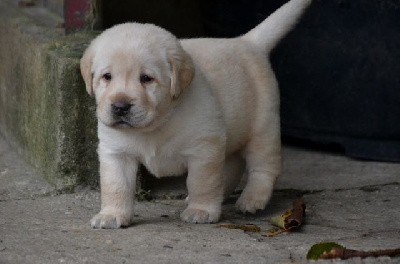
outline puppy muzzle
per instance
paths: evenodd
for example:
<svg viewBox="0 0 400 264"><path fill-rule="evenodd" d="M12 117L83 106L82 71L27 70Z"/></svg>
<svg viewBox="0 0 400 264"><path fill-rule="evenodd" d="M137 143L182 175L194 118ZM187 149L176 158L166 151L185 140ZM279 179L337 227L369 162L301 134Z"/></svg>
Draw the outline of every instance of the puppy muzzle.
<svg viewBox="0 0 400 264"><path fill-rule="evenodd" d="M145 127L151 121L145 108L133 104L117 102L110 105L109 112L109 117L108 125L113 127L120 128L136 128Z"/></svg>
<svg viewBox="0 0 400 264"><path fill-rule="evenodd" d="M114 115L118 117L122 117L127 116L130 111L130 110L133 105L128 103L122 102L117 102L111 105L111 110L113 114Z"/></svg>

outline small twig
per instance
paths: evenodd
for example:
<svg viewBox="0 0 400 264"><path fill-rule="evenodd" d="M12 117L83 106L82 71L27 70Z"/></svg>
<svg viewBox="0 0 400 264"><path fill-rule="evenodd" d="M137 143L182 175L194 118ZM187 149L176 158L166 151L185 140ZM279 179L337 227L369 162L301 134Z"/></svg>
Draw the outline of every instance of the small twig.
<svg viewBox="0 0 400 264"><path fill-rule="evenodd" d="M332 259L339 258L344 260L346 259L358 257L362 258L373 257L387 256L392 257L400 256L400 248L394 249L385 250L367 251L361 251L343 248L341 248L333 247L330 252L325 252L321 255L321 259Z"/></svg>

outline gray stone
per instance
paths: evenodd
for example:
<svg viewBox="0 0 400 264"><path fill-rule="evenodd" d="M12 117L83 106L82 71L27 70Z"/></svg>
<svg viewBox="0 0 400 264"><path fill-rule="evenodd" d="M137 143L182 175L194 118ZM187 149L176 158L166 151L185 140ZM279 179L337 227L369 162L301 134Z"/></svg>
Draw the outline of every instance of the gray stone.
<svg viewBox="0 0 400 264"><path fill-rule="evenodd" d="M130 228L115 230L95 230L90 228L89 220L100 208L100 194L87 188L74 193L59 193L39 177L30 166L23 162L4 141L0 141L0 159L1 171L7 171L0 178L0 263L179 263L307 263L305 256L312 244L324 241L335 241L349 248L367 250L395 248L400 244L400 219L399 185L389 177L387 182L371 185L363 185L364 179L354 170L364 162L339 159L334 154L318 153L296 149L303 163L300 169L308 171L315 168L311 164L315 161L332 159L349 167L337 165L333 178L354 166L353 187L333 189L329 184L316 186L314 177L305 177L300 190L290 189L276 190L271 201L265 210L255 215L244 215L237 212L234 207L234 202L237 197L233 196L223 206L223 222L244 224L251 223L261 227L261 233L248 233L238 230L220 228L217 224L205 225L185 224L178 218L185 205L183 200L157 200L137 203L135 222ZM302 193L307 204L306 221L298 232L288 233L271 238L263 236L268 229L272 227L268 220L271 216L279 214L290 208L294 198ZM317 263L399 263L399 258L380 257L382 258L354 259L343 261L322 261ZM392 164L380 163L376 165L384 169ZM300 163L295 156L289 162ZM325 167L319 169L322 176ZM307 191L307 184L312 187ZM310 161L304 157L312 157Z"/></svg>
<svg viewBox="0 0 400 264"><path fill-rule="evenodd" d="M94 33L81 33L64 36L60 29L36 19L34 12L27 14L13 5L8 1L0 1L0 10L0 133L32 164L37 168L46 179L59 189L64 190L72 190L77 186L84 183L96 185L98 177L97 172L96 141L96 120L94 114L94 104L86 93L79 69L79 59L86 45L93 37ZM42 11L41 17L45 17L47 13Z"/></svg>
<svg viewBox="0 0 400 264"><path fill-rule="evenodd" d="M379 162L358 160L332 153L326 156L323 152L313 151L305 151L302 149L291 147L289 148L284 148L284 168L282 176L277 180L277 189L319 190L324 189L329 189L333 190L338 189L354 188L363 186L378 185L382 184L400 182L400 163Z"/></svg>

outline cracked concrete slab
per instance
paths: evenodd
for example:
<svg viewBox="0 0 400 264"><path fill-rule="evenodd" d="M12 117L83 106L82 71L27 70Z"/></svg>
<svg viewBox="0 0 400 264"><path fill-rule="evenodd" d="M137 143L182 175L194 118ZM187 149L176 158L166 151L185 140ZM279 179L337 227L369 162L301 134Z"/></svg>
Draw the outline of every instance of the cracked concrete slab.
<svg viewBox="0 0 400 264"><path fill-rule="evenodd" d="M48 184L45 180L37 175L33 170L33 168L24 162L11 147L0 138L0 201L19 200L28 199L32 197L48 193L54 190L54 188Z"/></svg>
<svg viewBox="0 0 400 264"><path fill-rule="evenodd" d="M86 189L70 194L59 194L45 182L7 146L5 142L0 140L0 171L4 173L0 177L0 263L259 263L305 263L307 250L315 243L323 241L335 241L349 248L364 250L395 248L400 244L400 217L399 184L393 182L391 176L379 183L368 181L364 184L363 175L358 175L356 170L363 162L344 159L324 153L316 153L299 149L293 150L297 153L289 159L300 159L304 162L293 160L286 161L299 165L299 172L295 175L301 175L303 170L310 172L316 169L310 165L323 159L327 164L329 159L343 164L334 165L336 172L332 176L345 174L346 169L355 171L353 182L358 184L350 185L340 184L335 188L323 182L317 186L313 177L301 179L304 188L283 188L274 192L273 198L265 210L255 215L243 215L235 210L234 203L237 196L232 196L223 206L223 222L243 224L250 223L258 225L263 230L259 233L251 233L235 230L220 228L217 224L203 225L186 224L180 221L179 215L185 206L184 200L156 200L137 203L135 220L135 224L128 228L117 230L94 230L90 228L89 220L100 208L100 194L96 191ZM307 205L306 222L298 232L288 233L273 238L263 236L268 229L272 227L268 220L272 216L282 213L291 206L293 199L302 194ZM399 263L400 258L381 257L377 259L354 259L337 263ZM392 166L394 164L378 163L378 167ZM324 175L325 166L321 166L319 175ZM307 191L307 182L313 187ZM320 263L332 263L332 261L323 261ZM356 182L359 176L361 183Z"/></svg>

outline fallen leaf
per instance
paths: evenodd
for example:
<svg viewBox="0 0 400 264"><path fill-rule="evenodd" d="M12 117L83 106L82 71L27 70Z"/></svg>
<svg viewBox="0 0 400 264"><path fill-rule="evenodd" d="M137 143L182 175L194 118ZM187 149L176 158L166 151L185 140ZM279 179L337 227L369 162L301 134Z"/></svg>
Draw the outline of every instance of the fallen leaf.
<svg viewBox="0 0 400 264"><path fill-rule="evenodd" d="M304 220L306 206L304 202L303 198L297 198L293 203L293 207L292 214L287 217L286 222L286 229L290 230L294 230L299 228L302 224Z"/></svg>
<svg viewBox="0 0 400 264"><path fill-rule="evenodd" d="M348 249L336 243L332 242L326 243L320 243L313 245L310 249L307 254L307 259L315 260L322 259L343 259L343 260L356 257L362 258L373 257L387 256L391 257L400 256L400 248L394 249L385 250L367 251L363 251Z"/></svg>
<svg viewBox="0 0 400 264"><path fill-rule="evenodd" d="M302 224L304 220L306 206L302 198L297 198L297 199L293 201L293 208L289 209L284 213L278 216L272 217L270 220L271 223L281 229L281 232L278 232L273 229L268 230L267 236L274 236L280 234L284 232L291 231L298 229Z"/></svg>
<svg viewBox="0 0 400 264"><path fill-rule="evenodd" d="M238 229L242 230L246 232L260 232L261 230L262 229L258 226L253 224L243 224L245 225L239 224L228 223L224 224L219 224L218 227L228 228L229 229Z"/></svg>
<svg viewBox="0 0 400 264"><path fill-rule="evenodd" d="M321 259L321 257L324 253L332 251L332 249L337 248L343 248L343 246L333 242L328 242L324 243L320 243L313 245L310 249L307 254L307 259L316 260Z"/></svg>
<svg viewBox="0 0 400 264"><path fill-rule="evenodd" d="M270 222L274 225L284 230L288 229L284 226L286 225L285 221L288 217L291 213L292 215L292 209L288 209L284 214L272 217L271 216Z"/></svg>

